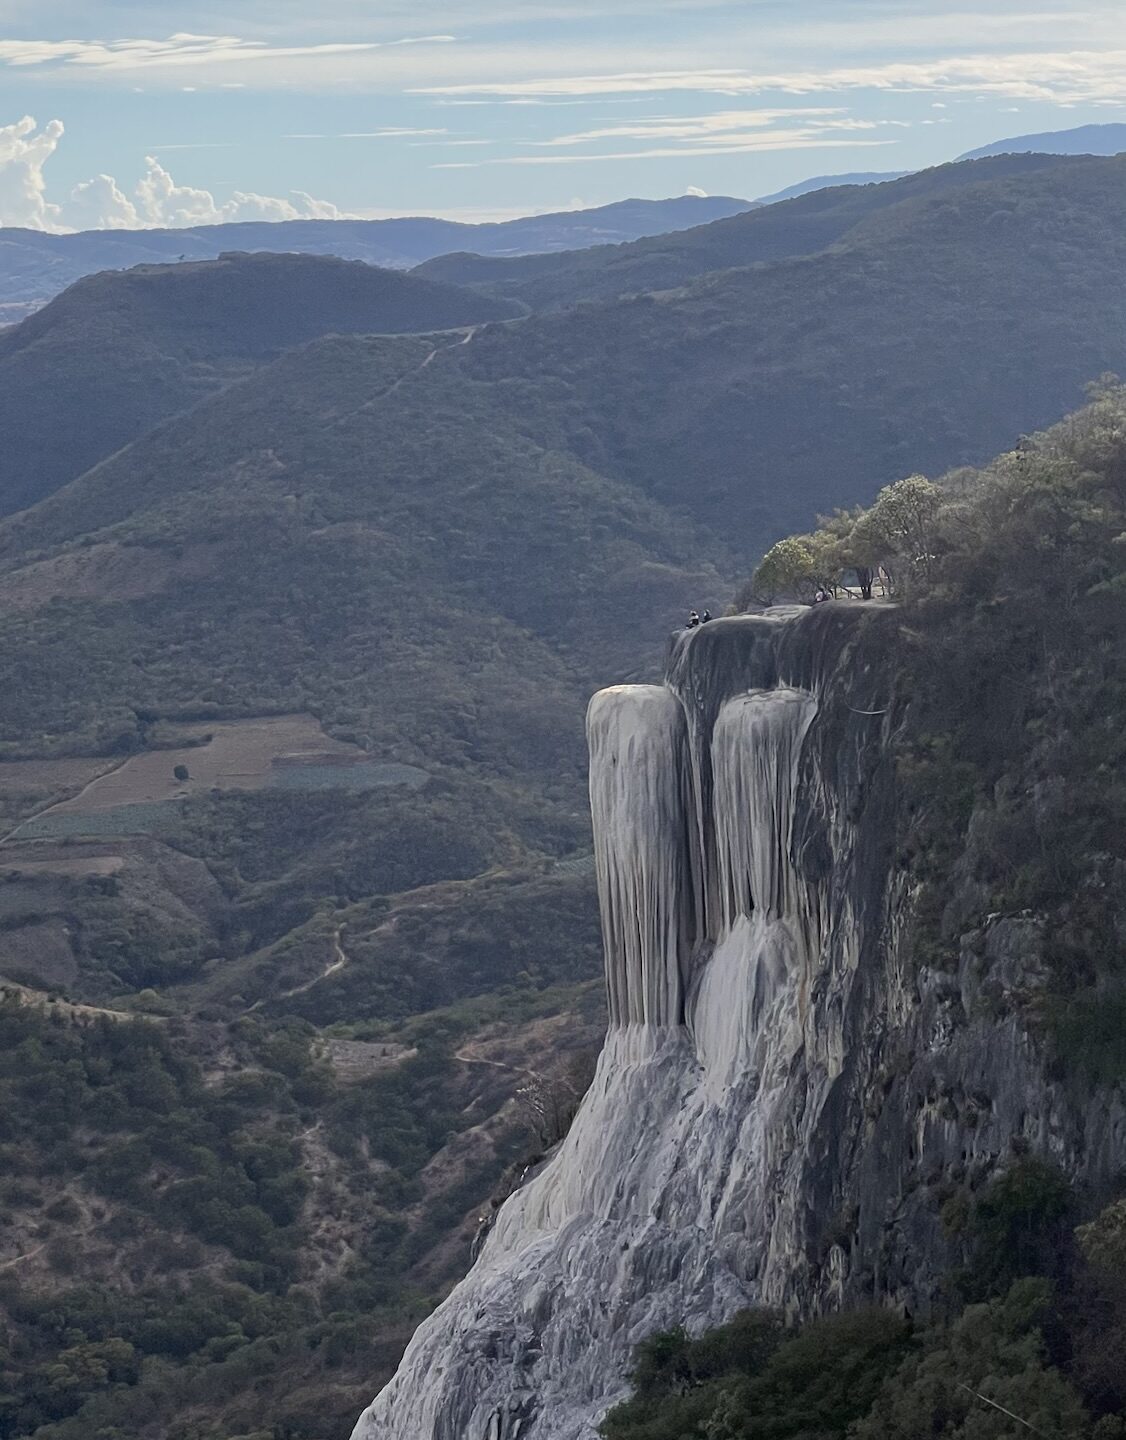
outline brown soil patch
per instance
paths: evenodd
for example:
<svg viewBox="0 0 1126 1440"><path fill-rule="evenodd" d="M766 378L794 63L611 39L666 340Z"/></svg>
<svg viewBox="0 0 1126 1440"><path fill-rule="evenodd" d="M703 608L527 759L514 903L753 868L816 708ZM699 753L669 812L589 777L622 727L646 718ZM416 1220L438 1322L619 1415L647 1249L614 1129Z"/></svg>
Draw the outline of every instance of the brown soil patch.
<svg viewBox="0 0 1126 1440"><path fill-rule="evenodd" d="M42 759L0 762L0 836L46 806L81 791L91 780L113 768L118 762L101 756L50 760Z"/></svg>
<svg viewBox="0 0 1126 1440"><path fill-rule="evenodd" d="M12 859L5 853L3 864L0 868L6 873L15 873L21 877L34 878L39 876L64 877L109 876L120 872L126 862L121 854L106 854L62 857L30 860Z"/></svg>
<svg viewBox="0 0 1126 1440"><path fill-rule="evenodd" d="M392 1068L416 1055L418 1049L391 1042L365 1042L342 1039L329 1038L324 1043L327 1058L337 1078L346 1083L351 1083L365 1079L379 1072Z"/></svg>
<svg viewBox="0 0 1126 1440"><path fill-rule="evenodd" d="M7 794L31 794L54 790L78 789L117 763L104 757L78 757L80 758L35 759L0 762L0 792Z"/></svg>
<svg viewBox="0 0 1126 1440"><path fill-rule="evenodd" d="M201 790L257 790L270 784L277 764L318 760L328 764L365 759L359 747L329 738L312 715L300 714L221 722L208 722L178 727L177 737L186 742L181 747L150 751L131 757L118 767L93 779L76 795L47 809L40 814L87 813L112 810L120 806L177 799ZM180 765L187 767L190 779L181 783L173 772Z"/></svg>

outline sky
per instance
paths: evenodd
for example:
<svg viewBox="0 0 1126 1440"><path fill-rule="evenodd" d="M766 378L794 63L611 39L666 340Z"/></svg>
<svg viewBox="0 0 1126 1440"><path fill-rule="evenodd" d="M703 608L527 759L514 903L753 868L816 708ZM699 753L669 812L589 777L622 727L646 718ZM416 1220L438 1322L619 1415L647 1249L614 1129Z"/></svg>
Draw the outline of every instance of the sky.
<svg viewBox="0 0 1126 1440"><path fill-rule="evenodd" d="M754 198L813 175L914 170L1006 136L1126 119L1126 0L975 0L413 0L0 0L0 224L56 230L306 216L428 214L475 221L590 206L630 196L662 197L694 191Z"/></svg>

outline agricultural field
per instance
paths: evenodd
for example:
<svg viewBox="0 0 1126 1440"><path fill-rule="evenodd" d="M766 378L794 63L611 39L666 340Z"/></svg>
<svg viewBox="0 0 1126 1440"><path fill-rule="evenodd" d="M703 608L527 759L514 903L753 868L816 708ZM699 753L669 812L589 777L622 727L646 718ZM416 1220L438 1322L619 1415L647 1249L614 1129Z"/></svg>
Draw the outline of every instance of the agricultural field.
<svg viewBox="0 0 1126 1440"><path fill-rule="evenodd" d="M117 763L103 759L73 759L14 761L0 764L0 814L18 814L22 806L34 807L4 838L27 839L159 833L174 821L183 801L197 794L218 791L255 791L271 787L304 790L341 789L355 791L402 785L416 789L427 782L427 773L418 767L374 761L358 746L329 737L314 716L298 714L164 727L160 748L134 754ZM49 803L34 809L35 800L45 797Z"/></svg>

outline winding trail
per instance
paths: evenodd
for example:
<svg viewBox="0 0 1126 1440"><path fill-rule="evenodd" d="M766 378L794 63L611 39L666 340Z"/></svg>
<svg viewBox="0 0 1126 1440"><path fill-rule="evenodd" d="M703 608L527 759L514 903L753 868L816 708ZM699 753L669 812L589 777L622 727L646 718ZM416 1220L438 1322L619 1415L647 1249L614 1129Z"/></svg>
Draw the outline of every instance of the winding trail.
<svg viewBox="0 0 1126 1440"><path fill-rule="evenodd" d="M480 1055L469 1053L472 1047L468 1044L454 1053L454 1060L467 1064L477 1064L499 1069L515 1074L527 1076L537 1081L546 1082L547 1077L538 1072L525 1067L494 1060Z"/></svg>
<svg viewBox="0 0 1126 1440"><path fill-rule="evenodd" d="M476 324L465 328L464 334L459 332L459 338L445 345L435 345L419 364L406 371L390 384L372 396L360 406L344 415L335 419L332 424L340 425L360 414L373 408L394 394L408 381L420 374L440 355L469 344L477 333L482 328L482 324Z"/></svg>
<svg viewBox="0 0 1126 1440"><path fill-rule="evenodd" d="M10 1268L41 1253L45 1248L47 1242L42 1242L31 1250L23 1254L2 1262L0 1262L0 1270Z"/></svg>
<svg viewBox="0 0 1126 1440"><path fill-rule="evenodd" d="M264 996L254 1002L244 1013L249 1014L261 1007L268 1000L279 1000L293 997L307 992L322 981L343 968L348 962L348 958L343 948L341 938L344 926L338 926L332 935L333 958L322 972L303 983L282 992L275 996Z"/></svg>

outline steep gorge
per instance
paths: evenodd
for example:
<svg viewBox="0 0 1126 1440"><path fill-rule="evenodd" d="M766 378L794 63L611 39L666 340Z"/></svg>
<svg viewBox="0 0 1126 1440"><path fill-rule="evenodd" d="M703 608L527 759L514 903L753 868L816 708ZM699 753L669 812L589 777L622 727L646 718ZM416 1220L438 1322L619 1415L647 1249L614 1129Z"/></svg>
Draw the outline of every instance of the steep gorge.
<svg viewBox="0 0 1126 1440"><path fill-rule="evenodd" d="M1002 916L964 937L956 966L939 972L920 963L911 942L909 876L897 860L894 737L905 707L896 692L897 611L843 604L723 619L674 639L664 686L617 686L595 696L588 715L592 803L611 1024L593 1085L561 1149L501 1210L474 1269L414 1338L397 1375L360 1420L354 1440L591 1440L600 1416L623 1392L632 1347L654 1330L681 1323L698 1330L756 1303L803 1315L873 1299L927 1309L950 1256L938 1211L954 1187L980 1185L1006 1163L1016 1142L1048 1155L1097 1195L1126 1157L1126 1113L1111 1091L1082 1095L1052 1075L1022 1002L1037 980L1040 934L1033 918Z"/></svg>

